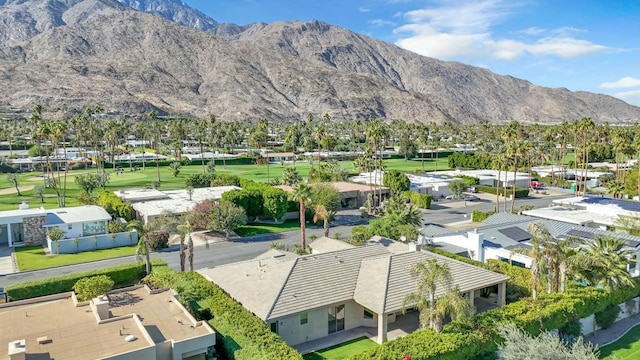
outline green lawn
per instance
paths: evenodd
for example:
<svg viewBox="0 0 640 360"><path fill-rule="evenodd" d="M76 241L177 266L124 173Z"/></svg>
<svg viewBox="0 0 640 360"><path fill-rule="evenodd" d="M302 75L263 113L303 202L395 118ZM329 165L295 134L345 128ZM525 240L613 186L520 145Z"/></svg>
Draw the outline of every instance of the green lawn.
<svg viewBox="0 0 640 360"><path fill-rule="evenodd" d="M47 188L43 203L33 195L33 190L24 190L21 197L12 192L13 187L8 182L6 176L0 176L0 191L4 190L10 193L0 195L0 211L7 210L15 210L22 201L26 202L32 207L58 208L55 192ZM226 173L260 182L264 182L282 177L283 169L290 164L272 164L268 165L216 165L216 173ZM107 186L107 190L117 190L131 188L140 188L151 184L157 177L156 167L152 165L148 166L143 170L132 172L124 165L124 174L116 175L112 169L108 169L110 176L110 181ZM185 181L190 174L202 172L202 166L198 165L183 166L178 176L174 178L169 167L160 167L160 190L173 190L185 188ZM69 171L67 178L67 206L75 206L79 205L75 198L81 192L74 181L75 176L94 171L96 169ZM422 169L422 163L420 159L409 160L397 159L389 159L384 161L387 170L395 169L403 171L418 171ZM40 172L26 172L20 174L19 186L24 187L30 187L43 184ZM296 167L302 176L306 176L310 169L310 164L306 162L297 162ZM424 170L435 170L435 159L424 158ZM339 164L350 173L357 173L353 166L353 161L344 161ZM439 158L437 169L442 170L447 168L447 158Z"/></svg>
<svg viewBox="0 0 640 360"><path fill-rule="evenodd" d="M304 355L304 360L338 360L358 354L364 351L378 346L375 342L365 337L362 337L325 349Z"/></svg>
<svg viewBox="0 0 640 360"><path fill-rule="evenodd" d="M251 224L245 225L235 229L235 233L239 236L244 237L256 235L278 233L294 230L300 228L300 224L299 220L287 220L282 223L276 224Z"/></svg>
<svg viewBox="0 0 640 360"><path fill-rule="evenodd" d="M43 246L34 246L32 247L15 247L15 253L20 271L34 270L53 267L113 258L131 255L134 255L136 246L130 246L84 252L76 254L46 255Z"/></svg>
<svg viewBox="0 0 640 360"><path fill-rule="evenodd" d="M627 334L617 341L609 345L600 348L600 358L605 359L612 359L623 360L640 359L640 326L637 325L627 333Z"/></svg>

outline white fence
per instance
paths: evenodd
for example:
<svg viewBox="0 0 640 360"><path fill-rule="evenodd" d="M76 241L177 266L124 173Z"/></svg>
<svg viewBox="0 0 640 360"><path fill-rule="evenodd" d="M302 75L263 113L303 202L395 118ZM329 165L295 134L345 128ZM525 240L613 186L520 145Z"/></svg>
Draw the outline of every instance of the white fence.
<svg viewBox="0 0 640 360"><path fill-rule="evenodd" d="M74 253L104 249L126 246L135 245L138 241L138 235L135 230L130 232L126 232L109 234L104 234L68 239L63 239L56 241L47 238L47 244L51 254L63 254Z"/></svg>

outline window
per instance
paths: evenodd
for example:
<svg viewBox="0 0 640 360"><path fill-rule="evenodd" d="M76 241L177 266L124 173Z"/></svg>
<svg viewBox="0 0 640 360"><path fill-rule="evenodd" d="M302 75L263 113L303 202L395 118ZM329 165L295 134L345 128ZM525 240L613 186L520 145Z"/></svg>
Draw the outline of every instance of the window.
<svg viewBox="0 0 640 360"><path fill-rule="evenodd" d="M270 323L270 327L271 331L277 334L278 334L278 323L277 321Z"/></svg>
<svg viewBox="0 0 640 360"><path fill-rule="evenodd" d="M68 230L72 230L73 227L72 224L69 224L68 226Z"/></svg>
<svg viewBox="0 0 640 360"><path fill-rule="evenodd" d="M364 319L373 319L373 313L367 309L365 307L364 309Z"/></svg>
<svg viewBox="0 0 640 360"><path fill-rule="evenodd" d="M300 314L300 325L303 325L308 323L308 314L307 312Z"/></svg>

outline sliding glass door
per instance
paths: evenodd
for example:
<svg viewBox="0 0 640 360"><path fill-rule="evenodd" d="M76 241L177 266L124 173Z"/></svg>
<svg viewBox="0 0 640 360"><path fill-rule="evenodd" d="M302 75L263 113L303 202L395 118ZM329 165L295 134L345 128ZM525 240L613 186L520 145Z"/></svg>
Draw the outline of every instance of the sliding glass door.
<svg viewBox="0 0 640 360"><path fill-rule="evenodd" d="M328 333L330 334L335 332L344 330L345 326L345 305L337 305L339 306L332 307L328 309Z"/></svg>

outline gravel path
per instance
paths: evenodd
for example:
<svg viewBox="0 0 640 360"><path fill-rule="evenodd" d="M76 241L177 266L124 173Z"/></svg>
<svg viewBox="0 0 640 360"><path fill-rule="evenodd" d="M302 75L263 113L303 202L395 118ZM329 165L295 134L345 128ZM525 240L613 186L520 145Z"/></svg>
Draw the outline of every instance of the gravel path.
<svg viewBox="0 0 640 360"><path fill-rule="evenodd" d="M619 321L607 329L599 330L596 331L595 336L593 333L584 337L585 343L590 342L597 345L601 347L606 345L617 340L625 334L628 330L632 328L636 325L640 324L640 314L636 314L632 316Z"/></svg>

